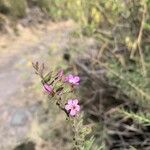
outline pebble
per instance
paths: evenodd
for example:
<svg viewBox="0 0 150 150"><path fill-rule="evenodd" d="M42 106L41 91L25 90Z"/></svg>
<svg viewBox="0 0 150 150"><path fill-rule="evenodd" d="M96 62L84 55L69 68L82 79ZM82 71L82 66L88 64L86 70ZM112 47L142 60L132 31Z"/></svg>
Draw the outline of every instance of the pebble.
<svg viewBox="0 0 150 150"><path fill-rule="evenodd" d="M29 112L28 114L27 110L23 109L19 109L15 111L12 116L11 123L12 126L22 126L26 125L27 121L28 123L29 117Z"/></svg>

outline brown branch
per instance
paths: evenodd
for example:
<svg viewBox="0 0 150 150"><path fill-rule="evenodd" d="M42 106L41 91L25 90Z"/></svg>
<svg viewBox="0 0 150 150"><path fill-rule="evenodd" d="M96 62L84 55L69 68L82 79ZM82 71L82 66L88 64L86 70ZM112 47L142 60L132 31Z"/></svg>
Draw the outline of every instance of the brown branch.
<svg viewBox="0 0 150 150"><path fill-rule="evenodd" d="M144 25L146 17L147 11L147 6L145 1L144 5L142 19L140 28L137 40L135 41L134 46L131 52L130 58L133 58L136 51L138 48L139 51L141 62L143 73L144 76L146 76L146 69L145 64L144 57L141 46L142 37L143 33Z"/></svg>

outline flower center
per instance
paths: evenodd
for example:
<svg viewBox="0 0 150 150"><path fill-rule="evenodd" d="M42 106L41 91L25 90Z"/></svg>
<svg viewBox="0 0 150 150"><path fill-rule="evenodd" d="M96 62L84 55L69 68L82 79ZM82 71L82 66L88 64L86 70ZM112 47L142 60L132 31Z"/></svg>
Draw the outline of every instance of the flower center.
<svg viewBox="0 0 150 150"><path fill-rule="evenodd" d="M72 106L72 109L76 109L76 106Z"/></svg>

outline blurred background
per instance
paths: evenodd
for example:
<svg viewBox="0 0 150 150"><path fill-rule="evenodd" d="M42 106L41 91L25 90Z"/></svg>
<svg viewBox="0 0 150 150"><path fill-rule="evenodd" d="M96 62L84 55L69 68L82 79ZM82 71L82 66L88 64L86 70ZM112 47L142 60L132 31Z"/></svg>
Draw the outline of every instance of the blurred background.
<svg viewBox="0 0 150 150"><path fill-rule="evenodd" d="M73 145L72 132L68 124L65 119L65 115L55 106L51 103L47 111L47 96L43 93L39 78L36 76L32 67L32 62L38 61L45 64L49 69L63 68L66 73L71 71L77 74L81 77L81 85L77 92L82 108L83 115L81 119L83 124L91 127L91 131L85 138L85 145L91 145L78 148L82 150L150 150L150 52L150 0L72 0L0 0L0 134L0 150L73 150Z"/></svg>

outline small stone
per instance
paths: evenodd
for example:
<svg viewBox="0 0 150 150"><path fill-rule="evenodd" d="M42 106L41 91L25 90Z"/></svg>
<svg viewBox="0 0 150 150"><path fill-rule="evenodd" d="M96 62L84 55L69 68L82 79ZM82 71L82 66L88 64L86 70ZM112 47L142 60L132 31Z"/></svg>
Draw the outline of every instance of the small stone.
<svg viewBox="0 0 150 150"><path fill-rule="evenodd" d="M25 143L21 144L15 148L13 149L16 150L35 150L35 143L31 142L27 142L29 143Z"/></svg>
<svg viewBox="0 0 150 150"><path fill-rule="evenodd" d="M11 125L16 126L24 126L28 120L28 115L27 111L23 109L18 109L20 110L16 110L12 116L11 123Z"/></svg>

